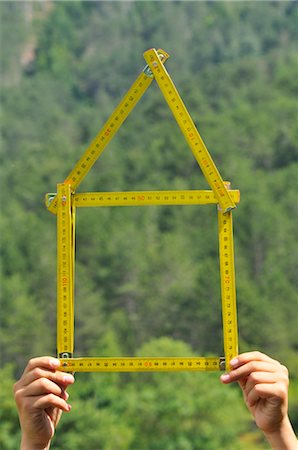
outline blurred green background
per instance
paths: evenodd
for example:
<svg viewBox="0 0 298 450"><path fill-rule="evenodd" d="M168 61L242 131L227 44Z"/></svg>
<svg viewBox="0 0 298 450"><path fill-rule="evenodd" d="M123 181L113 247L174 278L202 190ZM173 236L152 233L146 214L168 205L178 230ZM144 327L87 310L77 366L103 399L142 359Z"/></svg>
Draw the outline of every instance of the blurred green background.
<svg viewBox="0 0 298 450"><path fill-rule="evenodd" d="M258 349L283 362L291 370L290 414L294 427L298 427L297 372L297 62L297 2L190 2L186 1L90 2L25 2L1 2L1 307L0 448L6 450L18 448L19 424L10 388L31 356L55 354L56 326L56 219L45 208L43 201L45 192L55 192L57 183L64 179L144 66L143 52L151 47L163 47L171 56L166 65L222 176L241 192L241 202L234 214L238 314L241 352ZM76 356L98 355L219 355L223 354L218 262L216 208L206 207L170 207L87 209L78 212L76 283ZM175 374L77 374L75 386L70 389L72 412L63 417L53 444L55 449L120 450L258 450L268 448L246 409L237 386L221 386L218 374L183 373ZM204 189L208 186L154 82L80 187L79 191L158 189Z"/></svg>

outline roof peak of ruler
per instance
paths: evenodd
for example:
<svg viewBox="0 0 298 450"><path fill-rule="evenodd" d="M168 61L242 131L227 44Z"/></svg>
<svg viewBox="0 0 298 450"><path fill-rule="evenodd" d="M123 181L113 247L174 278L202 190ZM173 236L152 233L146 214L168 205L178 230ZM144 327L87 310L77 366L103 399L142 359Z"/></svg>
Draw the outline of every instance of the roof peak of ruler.
<svg viewBox="0 0 298 450"><path fill-rule="evenodd" d="M143 53L147 64L125 95L94 139L76 164L63 183L70 185L73 193L94 164L101 155L103 151L143 95L154 79L155 79L161 91L197 162L202 171L204 176L218 201L222 211L226 212L236 207L235 204L227 189L217 168L211 157L174 84L165 68L164 64L169 57L168 53L162 49L151 48ZM57 203L55 195L47 205L48 208L51 212L56 213Z"/></svg>

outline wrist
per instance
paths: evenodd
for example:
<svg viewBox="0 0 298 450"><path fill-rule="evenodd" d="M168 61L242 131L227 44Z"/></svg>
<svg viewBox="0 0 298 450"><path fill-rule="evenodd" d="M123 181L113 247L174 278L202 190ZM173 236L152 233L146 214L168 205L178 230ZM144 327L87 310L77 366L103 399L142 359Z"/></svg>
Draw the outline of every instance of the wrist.
<svg viewBox="0 0 298 450"><path fill-rule="evenodd" d="M39 444L32 441L33 440L25 436L22 436L20 448L20 450L49 450L51 441L50 441L47 443L42 444L42 443Z"/></svg>
<svg viewBox="0 0 298 450"><path fill-rule="evenodd" d="M298 442L288 416L286 416L284 420L281 422L280 427L276 430L268 432L264 432L265 437L271 446L273 450L298 450Z"/></svg>

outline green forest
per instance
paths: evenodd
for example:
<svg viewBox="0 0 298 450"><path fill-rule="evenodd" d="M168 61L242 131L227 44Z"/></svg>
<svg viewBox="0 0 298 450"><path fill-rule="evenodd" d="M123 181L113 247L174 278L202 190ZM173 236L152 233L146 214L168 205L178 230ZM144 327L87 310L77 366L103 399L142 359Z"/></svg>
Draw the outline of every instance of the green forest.
<svg viewBox="0 0 298 450"><path fill-rule="evenodd" d="M0 449L18 449L21 434L11 388L31 357L56 354L56 217L47 211L44 201L45 193L56 192L57 184L64 180L146 64L142 55L148 48L164 48L171 56L165 64L223 179L241 191L241 200L233 215L240 352L259 350L284 363L290 371L290 419L298 431L297 296L298 249L297 244L297 162L298 158L297 121L298 62L297 2L287 1L46 1L0 2L1 25L0 52L1 96L1 292L0 337L1 358L0 397ZM217 356L223 353L216 205L200 206L155 206L144 208L85 208L77 212L75 303L75 356ZM269 448L246 409L239 386L223 386L219 380L220 373L185 373L138 374L78 373L70 391L71 412L62 417L51 448L63 450L264 450ZM152 84L80 186L77 192L180 189L209 189L205 179L154 80Z"/></svg>

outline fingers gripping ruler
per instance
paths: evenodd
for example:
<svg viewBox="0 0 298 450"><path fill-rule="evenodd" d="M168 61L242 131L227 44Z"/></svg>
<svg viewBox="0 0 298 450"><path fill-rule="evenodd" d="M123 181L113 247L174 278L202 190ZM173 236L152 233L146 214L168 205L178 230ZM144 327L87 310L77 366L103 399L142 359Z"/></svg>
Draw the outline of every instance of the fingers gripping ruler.
<svg viewBox="0 0 298 450"><path fill-rule="evenodd" d="M57 353L62 363L61 370L75 372L140 372L215 371L228 369L230 360L238 354L238 338L236 304L232 211L240 201L240 191L230 189L230 184L223 181L179 94L164 65L169 56L164 50L151 49L143 53L147 64L143 70L92 142L67 177L64 182L57 185L57 194L46 194L46 207L57 216ZM75 212L77 207L107 207L163 205L213 205L217 205L218 214L219 263L221 286L224 356L220 357L128 357L109 358L97 357L80 358L74 357L74 282L75 250ZM189 190L106 192L75 193L77 188L149 86L155 79L210 187L210 190Z"/></svg>

